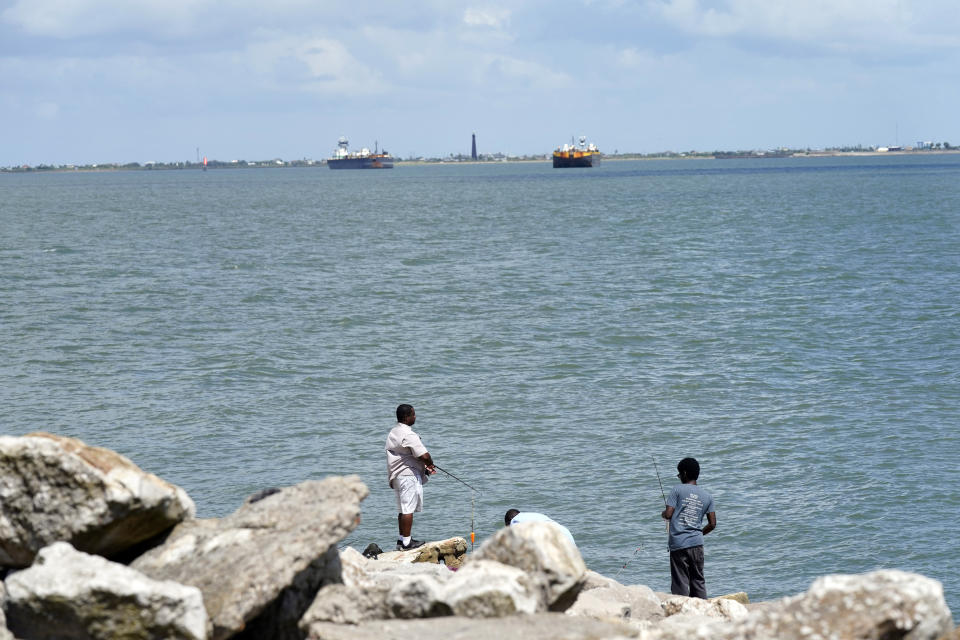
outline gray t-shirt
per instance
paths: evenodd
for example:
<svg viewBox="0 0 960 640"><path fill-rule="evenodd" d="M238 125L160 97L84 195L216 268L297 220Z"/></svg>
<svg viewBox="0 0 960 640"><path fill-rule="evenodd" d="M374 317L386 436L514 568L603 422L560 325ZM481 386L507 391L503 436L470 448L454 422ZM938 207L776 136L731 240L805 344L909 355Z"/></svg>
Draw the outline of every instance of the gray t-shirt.
<svg viewBox="0 0 960 640"><path fill-rule="evenodd" d="M715 511L712 496L704 489L694 484L680 484L673 488L667 498L667 505L675 508L670 521L669 532L669 547L671 551L704 545L701 524L705 514Z"/></svg>

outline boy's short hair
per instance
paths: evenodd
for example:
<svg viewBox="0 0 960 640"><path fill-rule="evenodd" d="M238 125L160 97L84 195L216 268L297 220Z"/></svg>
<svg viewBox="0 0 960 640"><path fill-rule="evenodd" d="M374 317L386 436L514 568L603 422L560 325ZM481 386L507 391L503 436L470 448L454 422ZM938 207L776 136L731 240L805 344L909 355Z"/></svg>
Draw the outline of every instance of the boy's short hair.
<svg viewBox="0 0 960 640"><path fill-rule="evenodd" d="M505 520L505 526L509 526L513 518L521 512L513 507L506 512L504 520Z"/></svg>
<svg viewBox="0 0 960 640"><path fill-rule="evenodd" d="M697 480L700 472L700 465L696 459L690 457L682 459L678 464L677 467L679 473L686 477L687 480Z"/></svg>

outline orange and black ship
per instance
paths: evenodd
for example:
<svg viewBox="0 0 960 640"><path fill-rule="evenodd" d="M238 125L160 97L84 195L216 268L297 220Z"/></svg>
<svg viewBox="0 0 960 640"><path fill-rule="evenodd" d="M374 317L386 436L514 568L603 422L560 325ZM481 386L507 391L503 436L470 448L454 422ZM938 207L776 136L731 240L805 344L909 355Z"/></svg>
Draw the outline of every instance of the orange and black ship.
<svg viewBox="0 0 960 640"><path fill-rule="evenodd" d="M602 155L598 148L592 143L588 145L585 136L580 136L578 146L571 143L557 148L553 153L553 168L592 167L600 163Z"/></svg>

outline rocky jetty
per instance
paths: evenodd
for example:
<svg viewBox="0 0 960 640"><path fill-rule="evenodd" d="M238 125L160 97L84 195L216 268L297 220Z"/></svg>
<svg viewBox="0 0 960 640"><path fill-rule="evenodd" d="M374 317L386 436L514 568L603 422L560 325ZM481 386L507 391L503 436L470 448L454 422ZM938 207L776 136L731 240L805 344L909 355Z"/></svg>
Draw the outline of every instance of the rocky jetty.
<svg viewBox="0 0 960 640"><path fill-rule="evenodd" d="M21 437L0 437L0 561L5 579L0 585L0 640L103 639L173 639L384 640L433 636L473 640L519 635L525 640L590 639L687 640L691 638L730 640L785 639L960 640L939 583L916 574L893 571L820 577L805 593L760 605L751 604L745 592L704 601L662 594L642 585L625 585L587 569L577 548L552 523L526 523L499 530L468 556L464 538L435 541L411 552L365 552L337 545L356 527L367 489L357 476L333 477L257 492L224 519L196 519L192 502L184 491L142 470L121 455L65 437L36 433Z"/></svg>

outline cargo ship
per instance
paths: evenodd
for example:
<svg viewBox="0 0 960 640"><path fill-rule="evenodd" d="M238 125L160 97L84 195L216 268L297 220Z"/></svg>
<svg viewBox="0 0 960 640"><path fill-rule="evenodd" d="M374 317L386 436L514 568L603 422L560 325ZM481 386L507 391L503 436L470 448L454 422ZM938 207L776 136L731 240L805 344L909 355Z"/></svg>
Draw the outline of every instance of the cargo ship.
<svg viewBox="0 0 960 640"><path fill-rule="evenodd" d="M553 153L553 168L590 167L600 164L601 154L598 148L593 144L587 144L585 135L579 138L579 145L574 145L572 142L556 149Z"/></svg>
<svg viewBox="0 0 960 640"><path fill-rule="evenodd" d="M348 147L348 140L342 136L338 141L338 147L334 151L332 157L327 160L327 164L330 169L393 169L394 158L385 150L379 151L375 142L375 149L372 153L368 148L363 148L358 152L349 152Z"/></svg>

